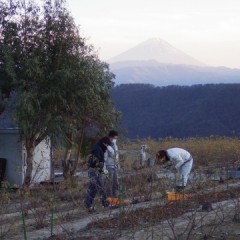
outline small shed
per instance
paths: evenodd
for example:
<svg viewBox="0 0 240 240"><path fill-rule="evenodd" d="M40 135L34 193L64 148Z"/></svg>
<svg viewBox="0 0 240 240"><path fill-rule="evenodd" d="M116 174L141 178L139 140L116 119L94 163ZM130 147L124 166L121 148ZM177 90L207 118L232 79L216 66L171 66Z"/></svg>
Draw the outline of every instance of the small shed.
<svg viewBox="0 0 240 240"><path fill-rule="evenodd" d="M6 109L0 116L0 159L6 159L6 167L4 176L4 180L13 185L21 186L24 180L26 169L26 150L22 141L20 140L19 129L13 121L11 116L13 115ZM33 167L31 184L40 182L50 180L51 170L51 143L49 139L46 139L39 144L35 149L33 159Z"/></svg>

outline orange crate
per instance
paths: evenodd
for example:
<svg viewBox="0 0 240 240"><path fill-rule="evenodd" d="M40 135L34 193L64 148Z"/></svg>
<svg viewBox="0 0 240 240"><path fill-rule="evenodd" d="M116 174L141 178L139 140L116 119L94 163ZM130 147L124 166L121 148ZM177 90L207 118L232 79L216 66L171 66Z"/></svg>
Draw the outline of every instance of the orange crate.
<svg viewBox="0 0 240 240"><path fill-rule="evenodd" d="M108 197L107 200L111 205L126 204L130 203L129 202L129 200L125 199L114 198Z"/></svg>
<svg viewBox="0 0 240 240"><path fill-rule="evenodd" d="M190 198L190 194L181 193L171 192L167 192L167 197L168 201L182 200L185 199L185 200Z"/></svg>

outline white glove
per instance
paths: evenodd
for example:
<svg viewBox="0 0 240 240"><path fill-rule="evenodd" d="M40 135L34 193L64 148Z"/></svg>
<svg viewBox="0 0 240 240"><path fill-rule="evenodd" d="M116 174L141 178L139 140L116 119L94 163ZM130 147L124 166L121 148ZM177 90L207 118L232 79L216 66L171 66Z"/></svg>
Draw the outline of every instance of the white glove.
<svg viewBox="0 0 240 240"><path fill-rule="evenodd" d="M106 175L107 177L108 173L108 171L104 166L103 171L104 175Z"/></svg>

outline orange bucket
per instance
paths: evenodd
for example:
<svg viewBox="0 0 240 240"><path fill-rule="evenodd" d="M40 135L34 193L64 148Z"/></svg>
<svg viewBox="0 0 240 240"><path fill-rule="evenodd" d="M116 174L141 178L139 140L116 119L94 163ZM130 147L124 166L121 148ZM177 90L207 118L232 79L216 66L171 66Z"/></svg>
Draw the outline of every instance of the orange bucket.
<svg viewBox="0 0 240 240"><path fill-rule="evenodd" d="M171 192L167 192L167 197L168 201L183 200L183 199L185 200L190 198L190 194L181 193Z"/></svg>
<svg viewBox="0 0 240 240"><path fill-rule="evenodd" d="M114 205L123 204L128 204L129 202L129 200L125 199L114 198L108 197L107 200L110 204Z"/></svg>

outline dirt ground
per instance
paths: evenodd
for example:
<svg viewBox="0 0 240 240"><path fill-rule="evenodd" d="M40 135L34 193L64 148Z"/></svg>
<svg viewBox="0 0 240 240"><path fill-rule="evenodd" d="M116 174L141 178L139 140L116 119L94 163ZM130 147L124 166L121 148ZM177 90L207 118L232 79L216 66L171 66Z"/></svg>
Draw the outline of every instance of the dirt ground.
<svg viewBox="0 0 240 240"><path fill-rule="evenodd" d="M154 175L155 169L148 169L143 171L139 170L131 173L125 173L123 184L127 186L126 197L133 203L115 208L106 209L102 209L98 196L95 202L96 212L90 214L83 207L83 199L86 193L87 178L77 179L77 182L72 182L72 188L68 188L63 185L59 185L55 191L44 187L35 192L7 193L1 204L0 233L0 239L8 239L17 240L22 239L41 240L54 239L62 240L93 239L117 239L121 240L134 239L144 240L151 239L177 239L175 240L200 239L235 240L240 239L240 180L230 180L222 182L209 180L210 179L196 181L187 189L188 193L192 196L190 200L184 200L168 202L166 196L166 191L172 187L171 179L166 181L161 175ZM24 231L26 234L26 239L24 236Z"/></svg>

